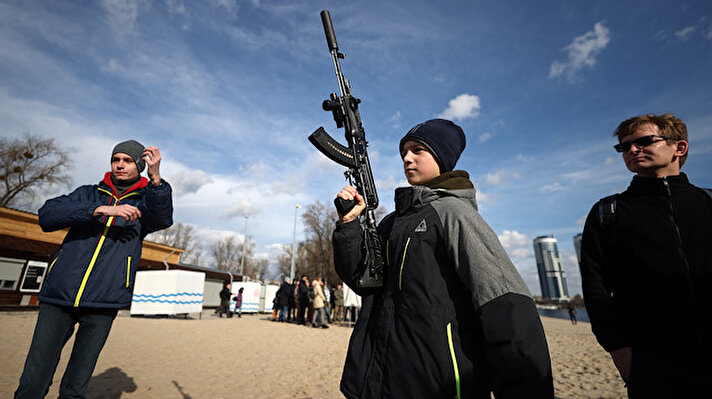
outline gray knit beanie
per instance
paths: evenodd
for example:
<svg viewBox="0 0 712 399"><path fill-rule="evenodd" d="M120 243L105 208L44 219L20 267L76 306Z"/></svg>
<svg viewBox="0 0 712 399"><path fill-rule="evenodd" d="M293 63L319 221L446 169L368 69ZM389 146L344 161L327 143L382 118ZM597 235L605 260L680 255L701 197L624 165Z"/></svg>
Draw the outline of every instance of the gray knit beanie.
<svg viewBox="0 0 712 399"><path fill-rule="evenodd" d="M127 140L116 145L113 150L111 156L115 155L117 153L124 153L128 155L133 159L136 164L138 168L138 172L141 173L145 168L145 162L142 156L145 147L140 143L134 140Z"/></svg>

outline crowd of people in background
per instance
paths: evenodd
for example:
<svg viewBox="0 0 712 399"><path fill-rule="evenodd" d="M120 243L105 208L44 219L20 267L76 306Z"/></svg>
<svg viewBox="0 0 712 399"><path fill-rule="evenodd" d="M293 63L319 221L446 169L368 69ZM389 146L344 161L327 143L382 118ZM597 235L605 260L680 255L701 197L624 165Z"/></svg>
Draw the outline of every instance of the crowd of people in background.
<svg viewBox="0 0 712 399"><path fill-rule="evenodd" d="M272 309L271 320L277 322L295 323L299 325L311 326L315 328L329 328L328 324L348 322L351 326L356 322L358 311L357 306L344 306L344 291L342 283L330 286L321 275L310 281L307 275L302 275L300 279L284 279L272 300L273 305ZM229 319L234 313L230 310L231 288L231 283L226 281L220 293L220 305L216 312L221 319L225 313ZM244 289L240 288L238 294L231 299L236 302L235 313L241 318L242 310L242 293Z"/></svg>
<svg viewBox="0 0 712 399"><path fill-rule="evenodd" d="M295 323L299 325L311 326L315 328L329 328L328 324L347 322L355 323L357 316L357 310L356 306L344 307L344 291L341 283L331 286L323 277L319 276L310 281L307 275L302 275L300 279L293 279L285 278L274 298L274 310L272 316L272 321Z"/></svg>

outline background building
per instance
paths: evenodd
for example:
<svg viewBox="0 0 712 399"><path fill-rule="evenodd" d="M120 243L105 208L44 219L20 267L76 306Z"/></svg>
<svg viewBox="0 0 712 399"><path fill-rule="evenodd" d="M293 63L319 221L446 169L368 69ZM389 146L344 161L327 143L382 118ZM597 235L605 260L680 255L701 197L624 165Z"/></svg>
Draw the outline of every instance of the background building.
<svg viewBox="0 0 712 399"><path fill-rule="evenodd" d="M552 235L547 236L541 236L534 239L533 243L542 295L542 297L550 299L555 301L568 300L569 296L565 275L557 245L557 239Z"/></svg>
<svg viewBox="0 0 712 399"><path fill-rule="evenodd" d="M574 247L576 252L577 258L579 265L581 264L581 250L582 234L580 233L573 237Z"/></svg>

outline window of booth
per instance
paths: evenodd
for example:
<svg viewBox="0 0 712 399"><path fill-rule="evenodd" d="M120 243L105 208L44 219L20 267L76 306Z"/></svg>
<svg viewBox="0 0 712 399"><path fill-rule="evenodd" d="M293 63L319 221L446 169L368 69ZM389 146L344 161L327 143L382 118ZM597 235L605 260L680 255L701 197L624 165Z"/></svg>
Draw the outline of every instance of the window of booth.
<svg viewBox="0 0 712 399"><path fill-rule="evenodd" d="M17 289L21 276L23 267L26 261L24 260L0 257L0 290L7 291L14 291Z"/></svg>

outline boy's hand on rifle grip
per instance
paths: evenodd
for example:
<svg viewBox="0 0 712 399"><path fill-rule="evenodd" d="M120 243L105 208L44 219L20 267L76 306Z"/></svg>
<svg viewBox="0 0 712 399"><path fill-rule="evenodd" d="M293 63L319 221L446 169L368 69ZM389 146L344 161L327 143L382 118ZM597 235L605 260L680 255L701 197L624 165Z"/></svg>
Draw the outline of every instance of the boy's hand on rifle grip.
<svg viewBox="0 0 712 399"><path fill-rule="evenodd" d="M337 198L339 198L348 201L356 201L355 205L349 212L344 215L339 214L341 224L342 223L346 223L356 219L362 212L366 207L365 201L363 197L357 191L354 187L350 186L346 186L337 194Z"/></svg>

